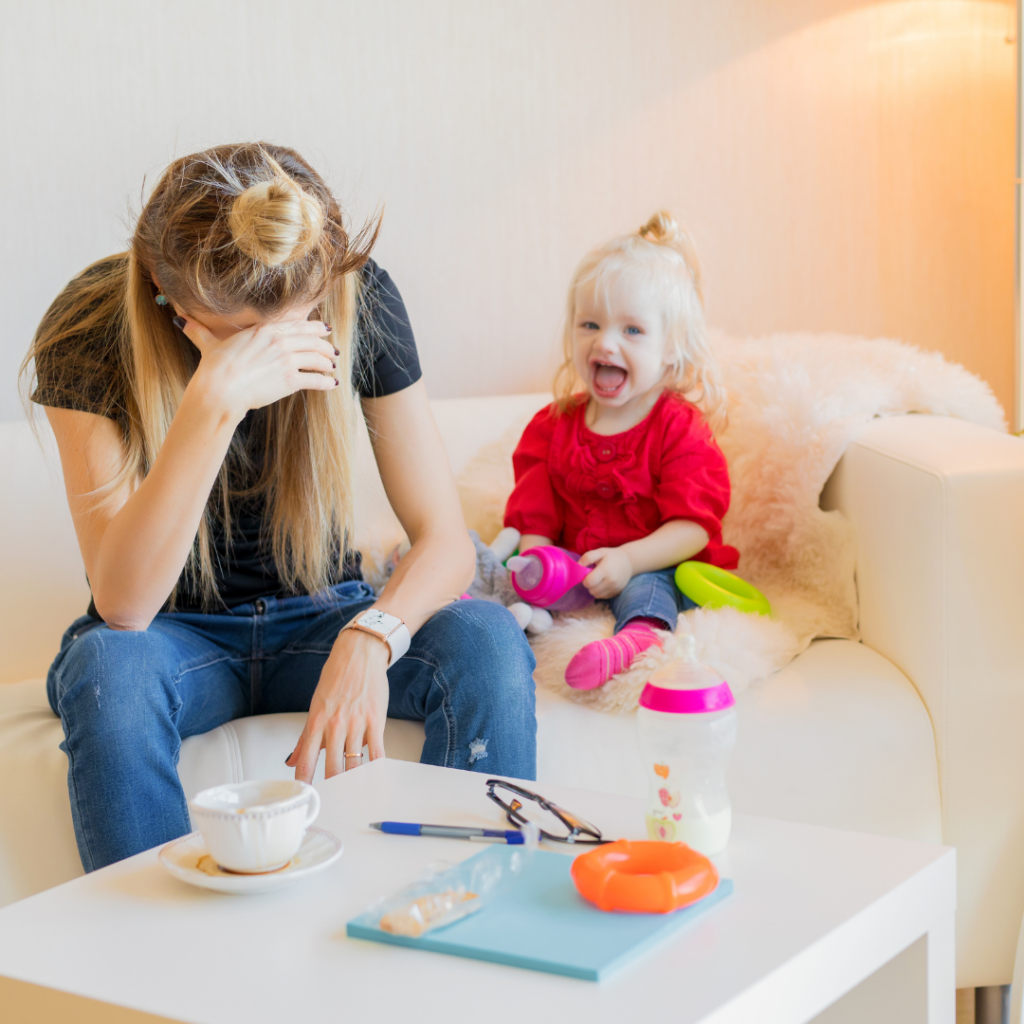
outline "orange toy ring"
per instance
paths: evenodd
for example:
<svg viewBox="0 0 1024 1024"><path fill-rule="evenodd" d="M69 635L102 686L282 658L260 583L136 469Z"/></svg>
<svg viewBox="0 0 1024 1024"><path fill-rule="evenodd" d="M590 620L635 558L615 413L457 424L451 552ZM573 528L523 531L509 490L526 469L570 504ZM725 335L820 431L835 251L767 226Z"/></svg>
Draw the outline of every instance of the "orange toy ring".
<svg viewBox="0 0 1024 1024"><path fill-rule="evenodd" d="M682 843L619 840L578 856L573 862L571 873L575 885L582 896L603 911L619 910L646 913L668 913L692 904L715 890L719 879L716 869L707 858Z"/></svg>

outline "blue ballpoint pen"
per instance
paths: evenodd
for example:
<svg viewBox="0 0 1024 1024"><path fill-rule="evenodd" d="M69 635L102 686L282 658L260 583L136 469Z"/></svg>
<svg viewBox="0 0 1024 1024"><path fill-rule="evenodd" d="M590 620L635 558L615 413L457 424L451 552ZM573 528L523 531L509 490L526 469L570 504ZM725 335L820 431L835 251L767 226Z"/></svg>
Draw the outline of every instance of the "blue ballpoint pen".
<svg viewBox="0 0 1024 1024"><path fill-rule="evenodd" d="M464 839L473 841L518 844L524 844L524 833L514 830L502 830L455 826L409 823L385 821L370 824L371 827L386 833Z"/></svg>

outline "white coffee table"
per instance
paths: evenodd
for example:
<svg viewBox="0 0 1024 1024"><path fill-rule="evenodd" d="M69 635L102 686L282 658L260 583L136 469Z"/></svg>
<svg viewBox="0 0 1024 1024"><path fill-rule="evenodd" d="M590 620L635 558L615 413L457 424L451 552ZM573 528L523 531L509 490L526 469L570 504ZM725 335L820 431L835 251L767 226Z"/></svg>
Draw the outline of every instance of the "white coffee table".
<svg viewBox="0 0 1024 1024"><path fill-rule="evenodd" d="M731 897L602 984L346 938L345 923L378 897L415 878L434 859L459 860L479 852L477 843L383 835L367 828L368 822L386 819L464 824L497 823L501 812L485 797L484 776L384 759L323 783L320 825L342 838L346 853L335 865L290 889L255 897L225 896L188 887L160 869L155 849L0 910L0 1019L15 1021L103 1021L107 1024L161 1018L198 1024L286 1024L290 1021L403 1022L597 1022L672 1021L711 1024L798 1024L833 1005L820 1020L954 1024L955 852L951 849L757 818L737 816L731 845L718 866L736 885ZM612 837L643 838L641 801L546 785L539 791L594 822Z"/></svg>

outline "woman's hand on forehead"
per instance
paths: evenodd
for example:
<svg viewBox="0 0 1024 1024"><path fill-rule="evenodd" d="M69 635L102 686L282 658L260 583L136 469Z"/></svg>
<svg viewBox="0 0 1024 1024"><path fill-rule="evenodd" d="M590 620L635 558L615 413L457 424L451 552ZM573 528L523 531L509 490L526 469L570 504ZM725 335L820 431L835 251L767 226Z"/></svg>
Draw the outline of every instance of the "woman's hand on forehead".
<svg viewBox="0 0 1024 1024"><path fill-rule="evenodd" d="M329 390L338 386L338 350L330 339L331 325L304 319L265 323L238 331L233 325L225 328L225 336L219 336L205 324L193 318L178 316L174 321L201 353L200 363L189 385L200 393L207 403L238 423L249 410L267 406L301 390Z"/></svg>

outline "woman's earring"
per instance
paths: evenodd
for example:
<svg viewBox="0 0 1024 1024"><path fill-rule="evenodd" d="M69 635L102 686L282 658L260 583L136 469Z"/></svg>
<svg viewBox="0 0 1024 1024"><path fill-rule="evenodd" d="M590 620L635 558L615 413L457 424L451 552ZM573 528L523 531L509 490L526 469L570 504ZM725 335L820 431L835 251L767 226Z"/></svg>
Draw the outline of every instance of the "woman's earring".
<svg viewBox="0 0 1024 1024"><path fill-rule="evenodd" d="M156 295L155 300L157 305L163 307L168 305L168 299L162 293Z"/></svg>

